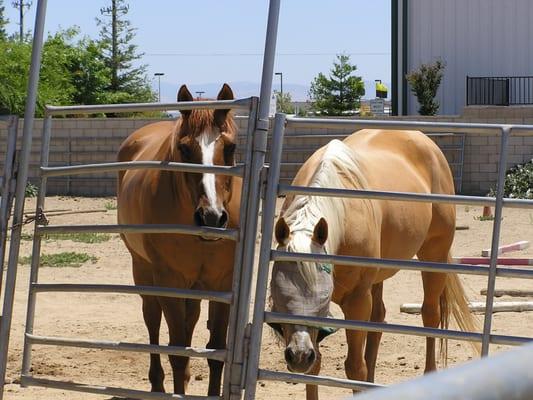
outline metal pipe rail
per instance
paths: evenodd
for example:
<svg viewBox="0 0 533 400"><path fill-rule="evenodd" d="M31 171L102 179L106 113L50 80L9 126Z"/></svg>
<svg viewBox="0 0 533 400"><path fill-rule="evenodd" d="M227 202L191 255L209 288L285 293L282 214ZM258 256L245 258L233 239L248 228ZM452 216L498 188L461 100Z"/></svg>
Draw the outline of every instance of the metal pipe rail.
<svg viewBox="0 0 533 400"><path fill-rule="evenodd" d="M149 345L145 344L114 341L66 338L64 337L58 337L42 336L30 334L25 335L28 342L33 344L70 347L92 349L111 350L118 351L142 353L153 353L189 357L204 358L216 360L224 362L226 360L227 350L221 350L178 346Z"/></svg>
<svg viewBox="0 0 533 400"><path fill-rule="evenodd" d="M128 398L152 400L220 400L223 398L219 396L176 395L176 394L151 392L106 386L88 385L79 383L59 381L50 379L36 378L26 374L21 375L21 384L23 387L30 386L35 386L47 388L64 390L80 392L124 398Z"/></svg>
<svg viewBox="0 0 533 400"><path fill-rule="evenodd" d="M492 132L501 133L503 127L511 128L514 130L533 131L533 125L492 124L482 123L466 123L444 122L407 121L389 120L361 120L313 118L286 117L286 127L330 128L351 127L360 129L365 128L384 128L396 130L409 129L421 130L425 132L431 132L440 133L444 130L456 133L476 133L487 134Z"/></svg>
<svg viewBox="0 0 533 400"><path fill-rule="evenodd" d="M89 114L102 113L139 112L173 110L216 109L240 109L245 110L249 109L251 102L251 98L243 98L245 99L228 100L206 101L179 102L171 103L139 103L117 104L91 105L67 106L61 106L45 105L45 117L52 116L63 115L61 116L83 113Z"/></svg>
<svg viewBox="0 0 533 400"><path fill-rule="evenodd" d="M311 326L320 328L325 326L334 328L372 332L395 333L408 335L432 337L437 338L475 342L482 342L483 336L481 333L457 331L446 329L421 327L415 326L383 323L340 319L320 317L313 317L270 312L265 312L265 322L271 323L292 324ZM521 345L532 342L532 338L519 336L503 335L490 335L490 340L492 344L509 345Z"/></svg>
<svg viewBox="0 0 533 400"><path fill-rule="evenodd" d="M324 385L334 387L350 389L359 391L364 390L380 388L385 386L367 382L336 378L334 377L309 375L298 373L290 373L259 369L258 372L259 380L272 381L279 381L295 383L307 384Z"/></svg>
<svg viewBox="0 0 533 400"><path fill-rule="evenodd" d="M288 195L286 194L317 196L352 198L386 200L400 200L422 202L435 202L466 205L489 206L493 206L497 203L497 199L493 197L455 195L435 194L412 193L404 192L380 191L358 189L342 189L294 186L283 184L279 184L278 195ZM503 206L511 208L533 208L533 203L531 200L503 198Z"/></svg>
<svg viewBox="0 0 533 400"><path fill-rule="evenodd" d="M239 240L239 229L229 229L206 227L194 227L189 225L171 224L118 224L116 225L63 225L47 226L37 225L35 234L39 236L54 233L61 234L87 232L88 233L156 233L179 234L184 234L214 238L227 239L237 241Z"/></svg>
<svg viewBox="0 0 533 400"><path fill-rule="evenodd" d="M301 261L323 263L370 268L377 268L398 269L416 271L441 272L458 273L470 275L487 276L490 274L490 267L482 265L431 262L414 260L404 260L362 257L326 254L302 253L273 250L271 252L271 261L283 261L296 262ZM497 276L501 277L514 278L533 279L533 269L497 267Z"/></svg>
<svg viewBox="0 0 533 400"><path fill-rule="evenodd" d="M225 292L205 291L193 289L180 289L164 287L150 286L99 284L48 284L32 283L30 288L34 293L51 292L79 292L102 293L110 293L129 294L153 296L199 300L203 300L214 301L227 304L231 304L233 296L231 292Z"/></svg>
<svg viewBox="0 0 533 400"><path fill-rule="evenodd" d="M467 363L458 367L430 374L399 384L369 392L357 397L358 400L424 400L428 399L439 400L455 400L459 399L480 400L530 400L533 396L533 381L532 377L533 363L533 345L528 345L487 358Z"/></svg>
<svg viewBox="0 0 533 400"><path fill-rule="evenodd" d="M126 170L145 169L154 169L168 171L195 173L208 173L232 176L243 176L244 169L244 165L240 164L235 166L206 166L198 164L158 161L131 161L127 162L120 162L93 164L88 164L71 166L49 167L40 167L42 177L54 177L72 175L87 174L107 172L114 172Z"/></svg>

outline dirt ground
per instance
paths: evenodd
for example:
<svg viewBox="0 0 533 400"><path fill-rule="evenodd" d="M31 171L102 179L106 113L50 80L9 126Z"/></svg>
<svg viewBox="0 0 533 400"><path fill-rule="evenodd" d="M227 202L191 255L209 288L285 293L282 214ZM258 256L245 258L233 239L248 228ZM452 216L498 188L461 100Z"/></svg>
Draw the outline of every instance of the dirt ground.
<svg viewBox="0 0 533 400"><path fill-rule="evenodd" d="M114 340L143 343L148 341L142 318L139 297L130 295L49 293L38 295L35 333L43 335ZM46 346L35 346L33 352L33 373L37 376L85 383L149 390L149 383L147 377L148 355L142 354ZM43 242L43 253L47 254L68 251L85 252L98 258L95 263L89 262L78 268L41 268L39 281L43 283L103 283L132 284L129 254L117 234L109 241L96 244L75 243L67 240ZM39 388L20 388L18 381L20 371L29 274L29 266L20 265L8 364L8 380L4 398L9 400L28 399L76 399L107 398L101 396ZM384 334L378 358L376 381L382 384L390 384L421 375L424 367L425 338L411 336ZM402 271L385 283L384 292L388 323L422 325L420 315L400 314L400 304L408 302L420 302L422 298L420 273ZM492 222L479 220L481 209L474 207L458 206L458 225L466 225L470 229L457 231L453 251L454 256L480 256L481 249L490 247ZM507 244L521 240L533 241L533 211L505 210L501 243ZM344 378L345 337L343 332L339 332L323 341L323 374ZM493 326L496 333L533 336L533 312L499 313L494 315ZM52 197L47 199L46 210L63 209L81 210L104 209L106 204L115 199L69 198ZM274 393L277 399L304 398L304 386L285 383L264 382L258 386L257 399L270 399ZM261 366L285 372L283 350L269 330L265 328ZM99 213L50 217L51 224L116 223L116 210ZM192 359L192 377L188 393L202 395L206 394L208 376L207 361L200 359ZM449 350L449 365L458 364L475 357L468 344L450 341ZM479 291L486 286L486 277L461 276L470 300L484 300ZM193 346L204 347L207 341L206 309L204 305L193 341ZM516 288L533 290L533 281L498 278L496 284L497 288ZM321 388L322 398L343 398L351 392L343 389ZM167 359L163 357L167 390L171 388L171 371ZM22 241L21 256L28 256L31 252L31 241ZM509 254L508 256L533 257L533 248ZM35 208L31 199L25 210L31 211ZM502 346L491 346L491 352L502 350ZM162 343L166 342L166 330L162 328ZM334 315L340 318L339 308L333 308ZM24 232L31 233L31 228L27 225ZM500 301L511 300L504 297Z"/></svg>

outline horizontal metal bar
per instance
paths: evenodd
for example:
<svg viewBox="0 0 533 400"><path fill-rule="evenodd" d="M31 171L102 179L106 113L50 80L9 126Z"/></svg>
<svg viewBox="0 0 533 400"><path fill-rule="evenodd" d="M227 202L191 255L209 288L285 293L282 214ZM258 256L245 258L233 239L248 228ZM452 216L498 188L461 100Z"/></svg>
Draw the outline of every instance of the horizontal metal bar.
<svg viewBox="0 0 533 400"><path fill-rule="evenodd" d="M288 194L333 197L374 199L423 202L432 202L447 203L467 205L494 206L497 200L492 197L455 195L435 194L428 194L404 192L380 191L357 189L340 189L298 186L293 186L284 184L280 184L278 188L278 195L286 195ZM511 208L533 208L533 200L515 199L504 199L504 206Z"/></svg>
<svg viewBox="0 0 533 400"><path fill-rule="evenodd" d="M325 128L352 127L355 129L368 128L407 129L421 130L425 132L439 132L443 130L460 133L471 132L488 134L491 131L501 132L502 128L506 126L510 127L514 130L524 130L533 131L533 125L494 124L478 123L433 122L413 121L383 120L339 119L309 118L287 117L287 128L292 127L308 127L312 128L319 127Z"/></svg>
<svg viewBox="0 0 533 400"><path fill-rule="evenodd" d="M60 234L84 232L99 233L155 233L182 234L206 237L211 238L218 238L238 241L239 235L238 229L228 229L205 227L194 227L189 225L171 224L140 224L136 225L128 224L119 224L117 225L60 225L38 226L35 232L39 235L44 235L54 233Z"/></svg>
<svg viewBox="0 0 533 400"><path fill-rule="evenodd" d="M251 98L245 98L243 99L230 100L208 101L176 102L174 103L141 103L119 104L86 105L68 106L57 106L49 105L45 106L45 116L64 115L83 113L86 114L120 112L136 112L157 111L180 110L207 109L246 109L250 107L251 102Z"/></svg>
<svg viewBox="0 0 533 400"><path fill-rule="evenodd" d="M439 338L443 338L476 342L481 342L483 336L479 333L458 331L452 330L404 325L374 322L347 320L329 318L305 316L271 312L265 312L265 322L270 323L294 324L317 327L327 327L351 330L374 332L392 333ZM523 343L521 339L518 344Z"/></svg>
<svg viewBox="0 0 533 400"><path fill-rule="evenodd" d="M153 169L169 171L196 173L208 173L232 176L243 176L244 165L230 166L207 166L200 164L181 163L162 161L130 161L128 162L119 162L68 166L52 167L40 167L41 176L46 177L50 177L108 172L112 172L125 170L144 169Z"/></svg>
<svg viewBox="0 0 533 400"><path fill-rule="evenodd" d="M122 398L128 398L152 400L219 400L223 398L217 396L206 396L186 395L170 394L120 388L105 386L89 385L78 383L53 380L33 377L31 376L21 375L21 386L36 386L48 388L72 391L111 396Z"/></svg>
<svg viewBox="0 0 533 400"><path fill-rule="evenodd" d="M107 341L58 337L41 336L26 333L27 341L32 344L43 345L65 346L66 347L87 348L131 352L161 354L213 359L221 361L225 361L226 357L226 350L205 349L199 348L176 346L169 346L153 345L113 341Z"/></svg>
<svg viewBox="0 0 533 400"><path fill-rule="evenodd" d="M323 139L344 139L354 133L352 132L345 132L347 133L333 134L315 134L311 133L301 134L284 134L284 140L291 139L291 138L296 139L308 139L312 138ZM456 134L449 132L433 132L428 134L425 136L434 137L452 137L456 135Z"/></svg>
<svg viewBox="0 0 533 400"><path fill-rule="evenodd" d="M271 261L286 261L295 262L300 261L315 262L359 267L397 269L416 271L427 271L434 272L457 273L472 275L488 276L490 267L488 266L464 264L447 263L431 262L416 260L381 259L375 258L338 255L289 252L276 250L271 250ZM529 269L509 268L497 267L497 277L533 279L533 270Z"/></svg>
<svg viewBox="0 0 533 400"><path fill-rule="evenodd" d="M36 292L79 292L102 293L111 293L132 294L148 296L168 297L189 299L214 301L229 304L231 303L233 297L231 292L221 292L171 288L148 286L121 285L105 284L51 284L33 283L31 289Z"/></svg>
<svg viewBox="0 0 533 400"><path fill-rule="evenodd" d="M332 318L314 317L271 312L265 312L265 322L271 323L294 324L318 327L328 327L351 330L374 332L392 333L419 336L476 342L482 342L482 333L466 332L453 330L384 323L336 319ZM497 335L490 335L490 342L494 344L511 345L521 345L527 343L532 342L533 338L517 336Z"/></svg>
<svg viewBox="0 0 533 400"><path fill-rule="evenodd" d="M324 376L319 376L296 373L290 373L259 369L258 372L258 380L267 381L278 381L295 383L312 384L332 387L345 388L359 391L384 387L383 385L360 381Z"/></svg>

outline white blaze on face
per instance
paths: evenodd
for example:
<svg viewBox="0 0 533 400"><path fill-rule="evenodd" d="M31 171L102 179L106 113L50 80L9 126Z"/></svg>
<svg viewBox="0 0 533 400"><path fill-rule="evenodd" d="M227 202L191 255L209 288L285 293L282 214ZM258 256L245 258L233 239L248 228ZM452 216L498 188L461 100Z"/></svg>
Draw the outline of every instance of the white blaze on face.
<svg viewBox="0 0 533 400"><path fill-rule="evenodd" d="M216 141L219 136L211 132L204 132L196 138L196 139L200 146L202 153L202 164L208 166L213 166L214 162L213 160ZM204 190L210 207L220 215L223 212L217 203L217 195L215 181L215 174L205 173L204 172L202 180L204 186Z"/></svg>

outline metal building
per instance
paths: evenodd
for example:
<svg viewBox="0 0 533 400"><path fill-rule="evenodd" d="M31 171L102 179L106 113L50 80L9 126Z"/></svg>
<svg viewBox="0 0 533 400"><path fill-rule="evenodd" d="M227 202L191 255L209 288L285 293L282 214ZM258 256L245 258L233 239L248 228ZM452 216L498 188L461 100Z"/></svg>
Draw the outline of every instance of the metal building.
<svg viewBox="0 0 533 400"><path fill-rule="evenodd" d="M443 80L437 96L440 106L439 114L461 114L465 105L520 105L533 103L533 24L533 1L527 0L392 0L392 86L393 112L398 115L417 115L418 105L405 80L405 74L416 68L422 63L432 62L439 58L446 63Z"/></svg>

